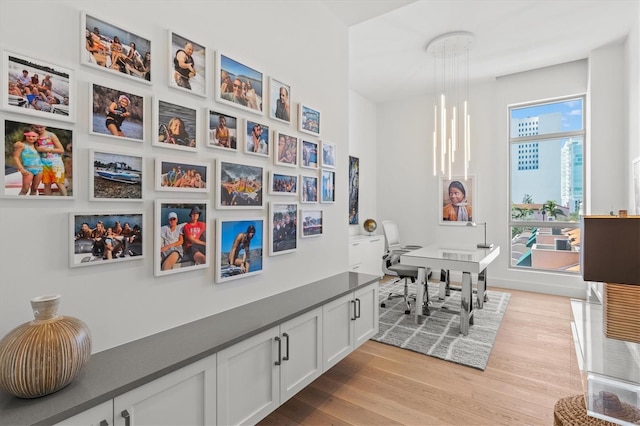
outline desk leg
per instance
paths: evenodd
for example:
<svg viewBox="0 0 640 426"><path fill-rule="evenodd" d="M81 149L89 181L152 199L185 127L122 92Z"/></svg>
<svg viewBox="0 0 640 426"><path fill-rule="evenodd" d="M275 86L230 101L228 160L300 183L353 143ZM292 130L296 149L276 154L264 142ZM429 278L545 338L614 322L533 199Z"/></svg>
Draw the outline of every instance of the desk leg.
<svg viewBox="0 0 640 426"><path fill-rule="evenodd" d="M425 298L425 285L427 277L425 268L421 267L418 270L418 274L416 282L416 298L414 310L414 322L419 325L419 320L422 313L422 308Z"/></svg>
<svg viewBox="0 0 640 426"><path fill-rule="evenodd" d="M486 269L478 273L477 296L477 308L482 309L485 301L488 301L486 290L487 283L486 276Z"/></svg>
<svg viewBox="0 0 640 426"><path fill-rule="evenodd" d="M464 335L468 335L469 326L473 324L473 295L471 278L471 274L467 272L463 272L462 279L461 301L460 322L460 332Z"/></svg>
<svg viewBox="0 0 640 426"><path fill-rule="evenodd" d="M449 290L450 282L450 275L449 270L444 270L444 268L441 272L441 273L438 296L439 300L443 300L448 296L450 295L450 288Z"/></svg>

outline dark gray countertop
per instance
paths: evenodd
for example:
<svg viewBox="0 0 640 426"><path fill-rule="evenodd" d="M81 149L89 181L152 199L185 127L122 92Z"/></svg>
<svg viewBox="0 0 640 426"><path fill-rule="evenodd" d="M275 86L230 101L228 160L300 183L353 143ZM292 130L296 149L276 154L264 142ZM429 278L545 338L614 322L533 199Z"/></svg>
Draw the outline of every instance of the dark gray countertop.
<svg viewBox="0 0 640 426"><path fill-rule="evenodd" d="M275 295L131 342L92 355L83 372L67 387L51 395L34 399L21 399L0 391L0 426L34 425L49 425L65 419L217 352L225 348L360 288L375 282L380 277L352 272L345 272Z"/></svg>

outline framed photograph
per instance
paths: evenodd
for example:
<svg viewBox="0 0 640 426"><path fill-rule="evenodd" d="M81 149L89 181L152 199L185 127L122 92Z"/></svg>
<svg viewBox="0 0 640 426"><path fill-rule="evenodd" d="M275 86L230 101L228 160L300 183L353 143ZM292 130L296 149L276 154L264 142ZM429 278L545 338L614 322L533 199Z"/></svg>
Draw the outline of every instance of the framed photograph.
<svg viewBox="0 0 640 426"><path fill-rule="evenodd" d="M169 69L169 86L186 92L205 97L207 96L207 65L208 63L206 47L190 39L169 31L169 61L168 65Z"/></svg>
<svg viewBox="0 0 640 426"><path fill-rule="evenodd" d="M301 185L300 194L301 203L318 203L318 176L301 175L300 178Z"/></svg>
<svg viewBox="0 0 640 426"><path fill-rule="evenodd" d="M291 167L297 167L298 157L298 137L293 136L278 132L275 132L275 139L278 141L276 151L274 154L274 164Z"/></svg>
<svg viewBox="0 0 640 426"><path fill-rule="evenodd" d="M127 91L115 89L91 83L90 90L90 105L92 110L90 116L90 133L103 136L119 138L139 142L143 142L145 138L145 125L146 107L144 97Z"/></svg>
<svg viewBox="0 0 640 426"><path fill-rule="evenodd" d="M276 120L284 122L288 124L291 123L291 113L290 109L291 103L291 90L290 86L273 78L270 78L270 86L269 117Z"/></svg>
<svg viewBox="0 0 640 426"><path fill-rule="evenodd" d="M265 219L261 217L255 217L240 220L224 219L217 219L217 251L216 282L220 283L232 280L243 278L262 273L263 269L264 239L264 225Z"/></svg>
<svg viewBox="0 0 640 426"><path fill-rule="evenodd" d="M143 201L143 157L129 154L94 150L90 150L89 173L89 196L91 201Z"/></svg>
<svg viewBox="0 0 640 426"><path fill-rule="evenodd" d="M155 106L154 127L158 129L158 134L153 139L152 145L167 148L195 152L197 148L196 135L198 134L197 127L197 110L195 109L175 104L158 99Z"/></svg>
<svg viewBox="0 0 640 426"><path fill-rule="evenodd" d="M301 226L301 238L317 237L323 234L323 210L301 210L300 218Z"/></svg>
<svg viewBox="0 0 640 426"><path fill-rule="evenodd" d="M4 124L5 134L5 144L4 163L5 167L4 182L4 195L8 197L35 199L41 200L46 199L74 198L73 177L73 166L75 162L75 157L73 153L73 130L46 126L40 123L30 123L5 120Z"/></svg>
<svg viewBox="0 0 640 426"><path fill-rule="evenodd" d="M155 190L160 191L189 192L195 192L206 193L209 191L210 173L210 168L209 163L202 162L186 161L182 159L174 158L165 158L157 157L155 163Z"/></svg>
<svg viewBox="0 0 640 426"><path fill-rule="evenodd" d="M317 110L308 106L299 103L298 131L302 132L316 136L320 136L320 112Z"/></svg>
<svg viewBox="0 0 640 426"><path fill-rule="evenodd" d="M207 224L209 209L208 200L155 200L155 240L154 275L159 276L205 268L209 266L209 231Z"/></svg>
<svg viewBox="0 0 640 426"><path fill-rule="evenodd" d="M332 168L332 169L336 167L337 149L336 144L330 142L322 141L322 149L321 166L324 168Z"/></svg>
<svg viewBox="0 0 640 426"><path fill-rule="evenodd" d="M69 251L70 267L88 266L117 263L127 261L143 259L146 251L143 236L144 221L142 212L119 212L102 214L88 213L69 213L69 234L70 238Z"/></svg>
<svg viewBox="0 0 640 426"><path fill-rule="evenodd" d="M440 190L439 192L440 200L439 204L442 209L439 223L442 225L460 225L465 226L467 222L474 221L475 199L475 189L476 179L470 175L465 181L463 176L449 178L445 177L439 177L439 184Z"/></svg>
<svg viewBox="0 0 640 426"><path fill-rule="evenodd" d="M269 222L271 233L271 242L268 255L272 256L294 252L297 248L297 229L298 207L297 203L280 203L270 202L270 209Z"/></svg>
<svg viewBox="0 0 640 426"><path fill-rule="evenodd" d="M244 152L250 154L265 157L269 157L270 153L269 126L256 122L247 119L245 129L245 147Z"/></svg>
<svg viewBox="0 0 640 426"><path fill-rule="evenodd" d="M140 36L83 12L81 18L81 30L80 43L81 49L80 56L82 64L108 72L114 75L119 75L137 81L150 84L151 72L151 41L147 38Z"/></svg>
<svg viewBox="0 0 640 426"><path fill-rule="evenodd" d="M238 118L234 116L208 109L207 112L208 121L207 140L207 146L229 150L237 150L238 122Z"/></svg>
<svg viewBox="0 0 640 426"><path fill-rule="evenodd" d="M216 51L217 62L216 81L216 86L215 97L216 101L223 103L261 115L263 114L263 73Z"/></svg>
<svg viewBox="0 0 640 426"><path fill-rule="evenodd" d="M285 174L274 172L270 172L269 194L274 195L297 195L298 180L298 176Z"/></svg>
<svg viewBox="0 0 640 426"><path fill-rule="evenodd" d="M263 193L264 171L263 167L228 162L218 159L217 162L217 181L216 202L216 208L223 209L263 209Z"/></svg>
<svg viewBox="0 0 640 426"><path fill-rule="evenodd" d="M301 145L300 154L301 157L300 164L301 167L305 168L318 169L318 142L311 141L307 141L301 138L300 141Z"/></svg>
<svg viewBox="0 0 640 426"><path fill-rule="evenodd" d="M634 204L635 212L632 214L640 215L640 156L632 161L632 174L633 182Z"/></svg>
<svg viewBox="0 0 640 426"><path fill-rule="evenodd" d="M327 170L322 170L321 173L322 177L321 186L321 203L335 203L335 171Z"/></svg>
<svg viewBox="0 0 640 426"><path fill-rule="evenodd" d="M351 156L349 156L349 225L358 225L359 199L359 158Z"/></svg>
<svg viewBox="0 0 640 426"><path fill-rule="evenodd" d="M75 92L75 78L72 70L55 65L39 60L3 51L3 74L7 80L5 84L8 90L2 92L2 108L11 112L27 114L36 117L40 117L71 122L75 122L76 118L75 112L77 103Z"/></svg>

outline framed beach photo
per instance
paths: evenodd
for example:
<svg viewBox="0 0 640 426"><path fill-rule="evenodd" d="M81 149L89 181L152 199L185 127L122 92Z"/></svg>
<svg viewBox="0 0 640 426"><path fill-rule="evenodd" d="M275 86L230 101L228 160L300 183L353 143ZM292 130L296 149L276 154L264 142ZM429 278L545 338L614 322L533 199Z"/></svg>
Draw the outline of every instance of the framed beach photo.
<svg viewBox="0 0 640 426"><path fill-rule="evenodd" d="M316 136L320 136L320 111L305 105L299 103L298 131L302 132Z"/></svg>
<svg viewBox="0 0 640 426"><path fill-rule="evenodd" d="M159 276L201 269L209 266L210 251L209 247L210 233L207 224L209 211L209 203L205 200L155 200L155 218L154 231L155 241L154 272L155 276Z"/></svg>
<svg viewBox="0 0 640 426"><path fill-rule="evenodd" d="M216 87L215 94L215 100L222 103L254 113L263 115L263 73L254 69L223 54L216 52L216 59L217 68L215 78Z"/></svg>
<svg viewBox="0 0 640 426"><path fill-rule="evenodd" d="M82 64L143 83L151 84L151 42L148 38L138 35L86 13L82 11L81 18L80 45L81 49L80 56Z"/></svg>
<svg viewBox="0 0 640 426"><path fill-rule="evenodd" d="M275 165L278 165L290 167L297 167L298 157L298 138L294 136L289 135L279 132L275 132L275 138L277 142L274 154L274 161Z"/></svg>
<svg viewBox="0 0 640 426"><path fill-rule="evenodd" d="M90 150L89 163L89 198L93 201L143 201L143 169L144 165L143 157L129 154L96 150Z"/></svg>
<svg viewBox="0 0 640 426"><path fill-rule="evenodd" d="M238 122L238 118L234 116L208 109L207 110L208 123L207 136L207 146L217 148L228 150L237 150Z"/></svg>
<svg viewBox="0 0 640 426"><path fill-rule="evenodd" d="M246 119L245 122L245 135L244 152L250 154L265 157L269 157L271 144L269 138L269 127L263 124Z"/></svg>
<svg viewBox="0 0 640 426"><path fill-rule="evenodd" d="M89 103L91 110L89 132L92 134L140 142L145 141L145 128L146 106L144 97L130 92L90 83L90 99Z"/></svg>
<svg viewBox="0 0 640 426"><path fill-rule="evenodd" d="M210 184L210 167L209 163L202 162L188 161L178 158L169 158L157 157L155 163L155 191L162 191L187 192L195 192L208 193Z"/></svg>
<svg viewBox="0 0 640 426"><path fill-rule="evenodd" d="M318 177L309 175L301 175L300 178L300 203L318 203Z"/></svg>
<svg viewBox="0 0 640 426"><path fill-rule="evenodd" d="M321 181L321 203L335 203L335 171L329 170L322 170L321 173L322 178Z"/></svg>
<svg viewBox="0 0 640 426"><path fill-rule="evenodd" d="M37 59L11 53L4 51L3 56L3 74L7 81L2 84L9 89L2 92L2 108L10 112L26 114L38 117L58 120L75 123L77 99L75 92L75 78L72 70Z"/></svg>
<svg viewBox="0 0 640 426"><path fill-rule="evenodd" d="M301 228L301 238L317 237L323 235L323 210L301 210L300 216Z"/></svg>
<svg viewBox="0 0 640 426"><path fill-rule="evenodd" d="M69 267L91 266L110 264L143 259L146 252L143 236L144 226L144 218L142 212L122 212L95 214L97 213L69 213Z"/></svg>
<svg viewBox="0 0 640 426"><path fill-rule="evenodd" d="M298 207L298 203L282 203L270 202L269 227L271 233L269 249L269 255L271 256L295 252L297 248L297 229Z"/></svg>
<svg viewBox="0 0 640 426"><path fill-rule="evenodd" d="M318 142L310 141L305 140L301 138L300 141L301 148L300 149L300 166L304 168L317 169L319 156L318 155L318 149L319 145Z"/></svg>
<svg viewBox="0 0 640 426"><path fill-rule="evenodd" d="M322 140L322 147L321 164L322 168L335 168L336 166L337 151L337 147L335 143L327 142Z"/></svg>
<svg viewBox="0 0 640 426"><path fill-rule="evenodd" d="M281 121L288 124L291 123L291 90L290 86L273 78L270 78L269 103L269 117L276 120Z"/></svg>
<svg viewBox="0 0 640 426"><path fill-rule="evenodd" d="M217 189L216 194L216 208L221 209L262 209L264 201L263 198L264 168L257 166L229 162L218 159L216 170L216 185Z"/></svg>
<svg viewBox="0 0 640 426"><path fill-rule="evenodd" d="M439 197L440 202L437 205L441 206L441 212L439 215L439 224L444 225L460 225L465 226L467 222L471 222L475 220L473 215L475 210L476 179L472 176L468 176L466 180L463 176L454 176L450 178L444 177L439 178Z"/></svg>
<svg viewBox="0 0 640 426"><path fill-rule="evenodd" d="M195 152L197 149L197 144L196 137L198 133L197 114L197 110L195 109L156 99L155 105L154 124L154 128L158 129L157 134L152 141L152 145L173 149Z"/></svg>
<svg viewBox="0 0 640 426"><path fill-rule="evenodd" d="M34 123L5 120L4 125L5 136L4 169L4 196L25 199L43 200L48 199L75 199L73 183L74 179L73 167L76 162L73 150L73 130L47 126L41 123Z"/></svg>
<svg viewBox="0 0 640 426"><path fill-rule="evenodd" d="M269 194L274 195L297 195L298 191L298 175L292 175L275 172L271 171L270 174L269 190Z"/></svg>
<svg viewBox="0 0 640 426"><path fill-rule="evenodd" d="M264 227L265 219L261 217L239 219L217 219L217 242L216 282L219 283L251 276L262 273L263 269L263 260L265 251L264 242Z"/></svg>
<svg viewBox="0 0 640 426"><path fill-rule="evenodd" d="M169 62L168 64L169 86L186 92L205 97L207 96L207 83L208 79L207 75L208 63L206 47L190 39L169 31Z"/></svg>

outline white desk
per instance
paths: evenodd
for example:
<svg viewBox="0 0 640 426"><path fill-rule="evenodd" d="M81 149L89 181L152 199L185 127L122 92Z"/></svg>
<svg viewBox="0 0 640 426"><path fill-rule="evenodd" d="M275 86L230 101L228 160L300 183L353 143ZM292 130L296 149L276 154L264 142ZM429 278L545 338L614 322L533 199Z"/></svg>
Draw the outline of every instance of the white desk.
<svg viewBox="0 0 640 426"><path fill-rule="evenodd" d="M426 268L437 269L462 271L461 307L460 316L460 332L464 335L468 334L469 325L473 323L473 294L471 278L472 273L478 273L477 298L477 308L482 309L485 298L487 279L486 269L498 256L500 252L499 245L489 249L478 248L473 244L435 244L401 254L401 264L419 267L417 283L427 283ZM417 294L415 314L415 320L417 324L422 314L422 305L425 299L425 287L417 284ZM439 297L444 298L449 273L447 272L445 281L440 282Z"/></svg>

